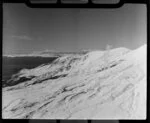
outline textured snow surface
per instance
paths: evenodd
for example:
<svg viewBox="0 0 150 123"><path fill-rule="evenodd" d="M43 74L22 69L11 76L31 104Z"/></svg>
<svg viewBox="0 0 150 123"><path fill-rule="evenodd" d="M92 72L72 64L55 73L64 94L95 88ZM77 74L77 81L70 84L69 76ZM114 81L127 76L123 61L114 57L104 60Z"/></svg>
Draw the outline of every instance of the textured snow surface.
<svg viewBox="0 0 150 123"><path fill-rule="evenodd" d="M30 70L25 69L14 75L9 82L13 84L10 86L3 88L2 103L2 114L3 118L20 119L20 118L31 119L146 119L146 80L147 76L146 70L147 66L146 59L146 45L144 45L139 48L135 50L130 50L125 48L121 48L113 49L109 51L92 51L86 54L65 55L56 59L53 63L44 65Z"/></svg>

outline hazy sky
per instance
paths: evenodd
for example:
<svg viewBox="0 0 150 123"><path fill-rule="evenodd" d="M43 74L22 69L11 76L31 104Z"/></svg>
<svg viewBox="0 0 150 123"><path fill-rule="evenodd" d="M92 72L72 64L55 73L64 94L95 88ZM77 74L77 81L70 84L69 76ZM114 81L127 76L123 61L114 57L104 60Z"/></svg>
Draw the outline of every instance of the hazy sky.
<svg viewBox="0 0 150 123"><path fill-rule="evenodd" d="M146 20L146 5L138 5L127 4L120 8L116 9L55 9L41 9L29 8L23 4L4 4L3 7L3 54L22 54L31 53L34 51L40 51L48 49L50 50L69 51L77 51L86 49L97 50L95 49L104 50L107 44L112 45L113 48L118 47L125 47L130 49L134 49L146 43L146 29L147 25Z"/></svg>

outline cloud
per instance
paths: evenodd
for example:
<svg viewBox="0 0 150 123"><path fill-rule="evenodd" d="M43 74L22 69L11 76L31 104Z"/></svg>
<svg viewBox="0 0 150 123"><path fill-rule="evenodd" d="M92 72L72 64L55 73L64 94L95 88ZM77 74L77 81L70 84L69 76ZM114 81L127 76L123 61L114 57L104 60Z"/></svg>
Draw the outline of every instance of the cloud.
<svg viewBox="0 0 150 123"><path fill-rule="evenodd" d="M14 35L10 37L22 40L32 40L32 38L28 36L22 35Z"/></svg>

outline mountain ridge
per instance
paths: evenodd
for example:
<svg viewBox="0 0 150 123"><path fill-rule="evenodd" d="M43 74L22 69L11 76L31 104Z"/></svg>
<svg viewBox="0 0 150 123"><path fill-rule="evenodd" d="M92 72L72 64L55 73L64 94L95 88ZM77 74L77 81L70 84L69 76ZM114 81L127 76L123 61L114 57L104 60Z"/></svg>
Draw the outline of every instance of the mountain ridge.
<svg viewBox="0 0 150 123"><path fill-rule="evenodd" d="M146 119L146 45L144 45L139 48L135 50L131 50L124 48L120 48L112 49L108 51L92 51L85 54L67 55L62 56L53 61L52 63L37 67L33 69L25 69L14 75L9 81L10 85L4 88L3 89L3 101L2 110L3 118L44 119Z"/></svg>

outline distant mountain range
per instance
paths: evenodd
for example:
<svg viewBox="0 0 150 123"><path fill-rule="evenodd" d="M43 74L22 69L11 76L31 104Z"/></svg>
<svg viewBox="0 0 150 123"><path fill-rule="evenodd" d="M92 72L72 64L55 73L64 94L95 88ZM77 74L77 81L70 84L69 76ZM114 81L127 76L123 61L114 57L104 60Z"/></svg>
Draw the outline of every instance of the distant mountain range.
<svg viewBox="0 0 150 123"><path fill-rule="evenodd" d="M85 54L89 52L88 50L85 50L77 52L67 52L53 51L49 51L48 50L44 51L34 52L30 54L20 54L6 55L2 55L5 57L58 57L66 55L70 55L81 54Z"/></svg>

